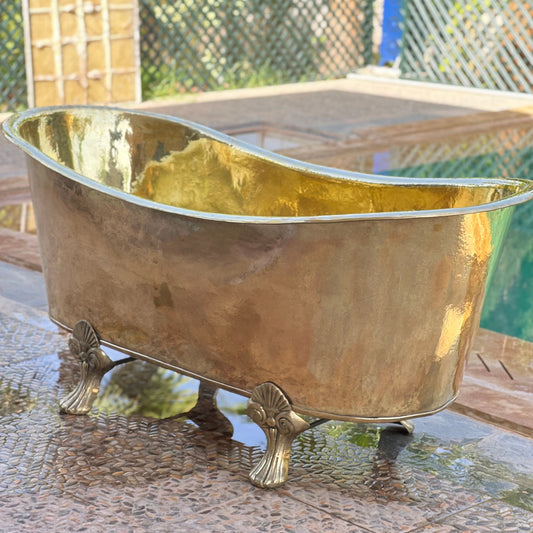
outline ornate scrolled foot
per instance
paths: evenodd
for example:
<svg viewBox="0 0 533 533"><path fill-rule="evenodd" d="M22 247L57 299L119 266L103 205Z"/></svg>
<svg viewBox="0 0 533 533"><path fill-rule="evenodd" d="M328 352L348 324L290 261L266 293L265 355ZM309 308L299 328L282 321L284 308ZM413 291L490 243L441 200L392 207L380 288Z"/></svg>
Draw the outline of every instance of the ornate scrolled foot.
<svg viewBox="0 0 533 533"><path fill-rule="evenodd" d="M405 432L410 435L413 434L414 430L415 427L413 422L409 420L400 420L402 421L395 422L395 424L400 425L404 428Z"/></svg>
<svg viewBox="0 0 533 533"><path fill-rule="evenodd" d="M187 413L187 417L204 430L217 432L229 438L233 436L233 427L231 423L219 410L216 403L216 396L219 388L206 382L201 381L199 387L197 404Z"/></svg>
<svg viewBox="0 0 533 533"><path fill-rule="evenodd" d="M101 379L115 364L100 348L99 340L92 326L86 320L80 320L74 327L69 342L69 348L71 353L80 359L81 367L80 379L76 387L64 398L60 402L60 413L73 414L86 414L90 410L99 390Z"/></svg>
<svg viewBox="0 0 533 533"><path fill-rule="evenodd" d="M250 471L249 478L252 483L261 488L272 488L282 485L287 479L292 440L311 426L294 412L288 400L280 389L272 383L265 383L256 387L253 391L247 407L247 414L265 433L267 440L266 452L259 463Z"/></svg>

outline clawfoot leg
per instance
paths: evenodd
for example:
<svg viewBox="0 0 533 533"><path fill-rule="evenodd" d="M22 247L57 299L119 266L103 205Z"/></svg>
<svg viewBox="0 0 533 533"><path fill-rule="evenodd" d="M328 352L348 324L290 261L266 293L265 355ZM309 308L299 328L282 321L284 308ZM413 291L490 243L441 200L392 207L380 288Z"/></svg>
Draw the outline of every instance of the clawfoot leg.
<svg viewBox="0 0 533 533"><path fill-rule="evenodd" d="M233 427L231 423L219 410L216 403L216 396L219 388L206 382L201 381L199 387L197 404L187 413L187 417L204 430L217 432L229 438L233 436Z"/></svg>
<svg viewBox="0 0 533 533"><path fill-rule="evenodd" d="M413 422L409 420L400 420L402 421L395 422L395 424L400 425L404 428L405 432L410 435L413 434L414 430L415 427Z"/></svg>
<svg viewBox="0 0 533 533"><path fill-rule="evenodd" d="M247 408L247 414L265 433L267 440L266 452L259 463L250 471L249 478L252 483L261 488L274 488L283 484L287 478L292 440L311 426L293 411L288 400L280 389L272 383L263 383L254 389Z"/></svg>
<svg viewBox="0 0 533 533"><path fill-rule="evenodd" d="M107 372L117 365L134 360L133 358L126 358L114 363L100 348L100 344L97 334L87 321L81 319L74 327L69 340L69 351L80 360L80 379L76 387L65 397L59 401L60 413L73 414L85 414L89 412L98 393L101 380Z"/></svg>

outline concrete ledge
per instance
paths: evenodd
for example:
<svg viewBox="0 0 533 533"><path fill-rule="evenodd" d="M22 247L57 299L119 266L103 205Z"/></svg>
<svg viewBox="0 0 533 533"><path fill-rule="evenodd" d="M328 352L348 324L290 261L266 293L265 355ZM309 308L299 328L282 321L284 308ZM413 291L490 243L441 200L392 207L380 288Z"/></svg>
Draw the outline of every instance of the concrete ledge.
<svg viewBox="0 0 533 533"><path fill-rule="evenodd" d="M490 423L529 437L533 437L533 419L530 414L533 403L533 369L531 365L533 354L533 343L492 331L480 329L475 339L467 364L459 395L451 409L462 414Z"/></svg>
<svg viewBox="0 0 533 533"><path fill-rule="evenodd" d="M490 111L495 111L525 106L533 105L533 94L518 93L514 92L472 88L452 85L408 80L354 73L348 75L347 79L352 83L353 90L362 93L368 93L399 98L403 98L426 102L458 106Z"/></svg>
<svg viewBox="0 0 533 533"><path fill-rule="evenodd" d="M9 263L36 271L42 271L41 261L38 240L36 235L20 232L4 228L0 228L0 260Z"/></svg>
<svg viewBox="0 0 533 533"><path fill-rule="evenodd" d="M533 105L533 94L517 93L512 92L473 88L425 82L421 82L355 73L341 79L300 83L284 84L280 85L207 92L191 95L183 95L171 96L127 106L142 109L147 109L170 104L181 105L193 103L211 102L284 95L308 93L335 90L423 102L462 107L481 110L494 111Z"/></svg>

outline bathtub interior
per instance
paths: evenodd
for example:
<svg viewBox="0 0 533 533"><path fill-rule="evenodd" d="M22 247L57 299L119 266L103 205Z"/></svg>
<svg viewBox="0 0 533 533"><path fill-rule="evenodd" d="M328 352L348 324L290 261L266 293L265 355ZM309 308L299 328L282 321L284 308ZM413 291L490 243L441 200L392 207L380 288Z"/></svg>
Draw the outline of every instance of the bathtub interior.
<svg viewBox="0 0 533 533"><path fill-rule="evenodd" d="M19 132L21 137L48 158L91 180L158 203L197 211L234 215L280 217L399 212L449 209L485 205L520 193L524 185L520 181L475 179L455 180L365 179L364 175L317 171L316 167L267 156L252 148L215 138L188 125L155 116L108 109L70 108L34 115L22 122Z"/></svg>

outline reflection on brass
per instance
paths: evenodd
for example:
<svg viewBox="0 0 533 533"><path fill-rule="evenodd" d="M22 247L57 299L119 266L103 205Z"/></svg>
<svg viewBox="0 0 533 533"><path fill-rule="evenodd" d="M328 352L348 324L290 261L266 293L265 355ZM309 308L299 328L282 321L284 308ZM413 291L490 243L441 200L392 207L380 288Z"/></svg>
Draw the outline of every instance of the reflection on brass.
<svg viewBox="0 0 533 533"><path fill-rule="evenodd" d="M63 166L66 174L74 172L99 184L168 206L207 213L253 217L309 217L389 213L468 208L499 201L528 190L520 180L444 179L410 179L366 175L307 164L266 153L202 127L166 117L94 107L58 107L24 113L15 133L11 127L16 118L9 120L4 129L15 142L26 141L43 156Z"/></svg>
<svg viewBox="0 0 533 533"><path fill-rule="evenodd" d="M85 414L89 412L99 391L101 379L105 374L114 367L113 361L101 350L98 338L94 330L86 320L80 320L74 327L69 342L69 348L72 354L80 360L80 378L76 387L64 398L60 400L60 412L68 414Z"/></svg>
<svg viewBox="0 0 533 533"><path fill-rule="evenodd" d="M199 386L198 395L198 400L195 406L187 413L187 417L201 428L201 429L218 433L226 437L231 438L233 434L233 426L229 420L221 413L216 404L216 396L219 388L201 380Z"/></svg>
<svg viewBox="0 0 533 533"><path fill-rule="evenodd" d="M292 440L311 426L293 411L289 402L281 390L272 383L265 383L256 387L253 391L247 407L247 413L252 419L265 433L267 440L266 452L260 461L249 474L249 478L253 484L261 488L274 488L281 485L287 480L290 455Z"/></svg>
<svg viewBox="0 0 533 533"><path fill-rule="evenodd" d="M446 178L409 178L369 175L307 164L262 151L204 127L166 116L99 107L63 107L29 110L13 115L2 124L7 137L26 152L51 319L69 330L83 316L98 330L101 342L126 353L249 397L258 383L276 382L291 400L291 411L313 417L364 422L399 422L440 411L458 395L466 358L479 323L488 272L492 272L515 205L533 198L533 183L522 179Z"/></svg>
<svg viewBox="0 0 533 533"><path fill-rule="evenodd" d="M375 185L360 183L355 188L353 182L345 179L326 178L275 164L249 155L231 146L212 139L202 138L189 142L185 150L172 152L160 161L150 162L135 182L131 192L141 197L161 203L186 209L216 213L259 216L307 216L431 209L442 209L472 205L496 199L501 192L487 189L436 187L426 190L416 187L409 187L386 184Z"/></svg>

